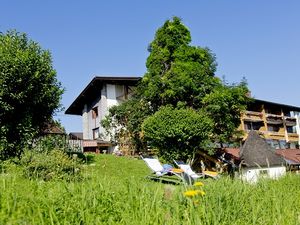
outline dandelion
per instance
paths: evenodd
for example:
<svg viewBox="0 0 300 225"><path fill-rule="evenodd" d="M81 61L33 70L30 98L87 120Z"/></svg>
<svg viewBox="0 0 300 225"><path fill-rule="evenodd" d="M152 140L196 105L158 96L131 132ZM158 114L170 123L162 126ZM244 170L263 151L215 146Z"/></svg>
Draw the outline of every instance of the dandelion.
<svg viewBox="0 0 300 225"><path fill-rule="evenodd" d="M203 186L205 185L201 182L196 182L195 181L194 186Z"/></svg>
<svg viewBox="0 0 300 225"><path fill-rule="evenodd" d="M203 196L205 195L205 192L201 190L189 190L185 192L184 191L184 195L187 197L194 197L198 195Z"/></svg>
<svg viewBox="0 0 300 225"><path fill-rule="evenodd" d="M199 194L198 191L200 190L189 190L185 192L184 191L184 195L187 197L194 197L198 195Z"/></svg>

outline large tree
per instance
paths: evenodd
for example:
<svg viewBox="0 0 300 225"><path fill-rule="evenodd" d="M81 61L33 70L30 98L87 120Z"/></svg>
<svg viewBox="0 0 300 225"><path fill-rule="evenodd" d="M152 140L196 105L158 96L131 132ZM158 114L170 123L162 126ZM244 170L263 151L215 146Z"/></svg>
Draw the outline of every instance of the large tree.
<svg viewBox="0 0 300 225"><path fill-rule="evenodd" d="M215 74L217 65L214 54L207 48L203 48L190 45L191 41L191 36L187 27L183 24L179 18L175 17L171 20L167 20L162 27L157 30L154 40L150 44L148 48L150 53L146 63L147 71L137 88L135 98L126 103L126 107L118 106L112 110L109 116L115 118L116 124L120 124L120 121L124 122L122 125L125 129L127 133L135 133L134 137L142 141L148 141L148 144L157 149L162 156L166 158L170 158L170 154L166 152L171 143L165 140L174 140L181 135L186 138L178 138L178 141L182 141L181 145L178 143L174 144L173 148L169 147L170 152L182 152L181 156L191 156L195 152L190 149L210 148L213 142L221 143L231 141L231 138L239 124L239 118L248 101L247 95L248 90L245 82L235 85L228 85L221 81ZM195 126L191 126L192 122L197 118L202 118L207 123L194 122ZM139 109L132 114L125 110L131 108ZM187 120L179 120L183 114L188 116ZM134 122L138 121L136 128L128 126ZM203 135L204 131L211 135ZM142 111L147 113L135 113ZM166 110L165 106L171 107ZM197 141L186 141L200 139ZM211 125L210 129L206 128ZM199 114L198 117L194 113ZM169 129L165 127L169 125ZM121 111L115 109L121 109Z"/></svg>
<svg viewBox="0 0 300 225"><path fill-rule="evenodd" d="M140 97L151 103L151 105L156 112L160 106L170 104L175 106L178 104L185 104L190 107L197 108L201 107L201 100L205 94L209 93L220 80L214 76L216 69L216 64L215 57L208 48L203 48L190 46L191 36L187 27L183 25L179 18L175 17L171 20L167 20L162 27L157 30L154 40L150 43L149 48L150 54L146 62L147 72L143 78L138 92Z"/></svg>
<svg viewBox="0 0 300 225"><path fill-rule="evenodd" d="M51 119L56 109L60 108L60 101L63 90L56 77L56 72L52 66L52 61L50 52L41 48L39 44L29 39L26 34L13 31L9 31L6 33L0 33L0 128L0 159L18 156L22 153L23 147L27 144L37 135L42 131L44 127Z"/></svg>

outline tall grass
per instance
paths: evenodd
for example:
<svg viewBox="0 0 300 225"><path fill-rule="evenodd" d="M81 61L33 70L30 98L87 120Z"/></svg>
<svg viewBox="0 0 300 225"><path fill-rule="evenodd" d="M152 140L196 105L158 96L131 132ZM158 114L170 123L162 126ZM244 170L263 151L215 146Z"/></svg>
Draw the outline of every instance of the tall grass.
<svg viewBox="0 0 300 225"><path fill-rule="evenodd" d="M149 171L141 160L131 159L109 155L100 155L95 158L95 162L84 167L84 180L75 182L69 182L62 180L55 180L46 182L41 180L31 180L24 178L17 168L9 168L1 173L0 178L0 224L110 224L218 224L261 224L265 225L272 224L300 224L300 177L295 175L289 175L277 181L264 180L255 185L245 184L238 180L223 178L219 180L203 180L204 185L203 189L207 194L203 197L196 197L199 202L194 205L194 199L190 199L184 196L182 192L191 188L184 185L176 185L164 184L144 179Z"/></svg>

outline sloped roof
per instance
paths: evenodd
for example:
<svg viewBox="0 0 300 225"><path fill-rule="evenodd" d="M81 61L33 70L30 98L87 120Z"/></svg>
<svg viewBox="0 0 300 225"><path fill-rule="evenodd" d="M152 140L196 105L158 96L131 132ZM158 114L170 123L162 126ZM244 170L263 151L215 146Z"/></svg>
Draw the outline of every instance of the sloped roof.
<svg viewBox="0 0 300 225"><path fill-rule="evenodd" d="M275 153L275 149L272 148L266 141L266 140L259 136L259 134L255 131L250 131L246 140L240 151L240 157L242 160L243 164L247 167L263 167L274 166L283 165L284 161L280 156Z"/></svg>
<svg viewBox="0 0 300 225"><path fill-rule="evenodd" d="M300 107L291 105L284 104L268 101L255 98L254 97L254 101L249 105L254 104L259 104L270 105L280 108L284 110L291 111L295 111L299 112L300 111Z"/></svg>
<svg viewBox="0 0 300 225"><path fill-rule="evenodd" d="M70 132L69 134L69 138L72 140L83 140L83 133L81 132Z"/></svg>
<svg viewBox="0 0 300 225"><path fill-rule="evenodd" d="M276 154L280 155L289 163L287 164L296 165L300 165L300 149L279 149L281 150L276 150Z"/></svg>
<svg viewBox="0 0 300 225"><path fill-rule="evenodd" d="M240 155L239 156L240 149L238 148L225 148L224 151L228 154L230 154L233 158L238 159L239 159Z"/></svg>
<svg viewBox="0 0 300 225"><path fill-rule="evenodd" d="M86 104L92 102L96 93L99 93L99 88L100 90L104 83L113 84L126 84L132 86L136 85L141 78L132 76L133 77L121 77L101 76L97 76L92 79L92 80L68 108L65 112L65 114L78 115L82 115L82 111L85 103Z"/></svg>

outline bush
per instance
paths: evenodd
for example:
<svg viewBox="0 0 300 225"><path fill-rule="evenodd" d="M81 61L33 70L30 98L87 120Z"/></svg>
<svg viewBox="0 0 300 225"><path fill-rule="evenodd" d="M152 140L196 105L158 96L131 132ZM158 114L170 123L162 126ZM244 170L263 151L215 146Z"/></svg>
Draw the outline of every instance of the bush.
<svg viewBox="0 0 300 225"><path fill-rule="evenodd" d="M56 179L61 179L70 181L71 180L76 180L81 179L81 168L80 161L76 158L71 158L65 153L57 149L48 152L26 151L21 158L20 163L23 168L23 173L27 178L34 179L41 179L45 181Z"/></svg>
<svg viewBox="0 0 300 225"><path fill-rule="evenodd" d="M150 146L157 149L160 156L162 156L165 160L170 161L177 159L185 160L192 157L197 150L209 147L209 139L211 135L212 125L212 121L202 112L198 112L192 109L174 109L170 107L163 107L153 115L147 118L142 125L144 135Z"/></svg>

